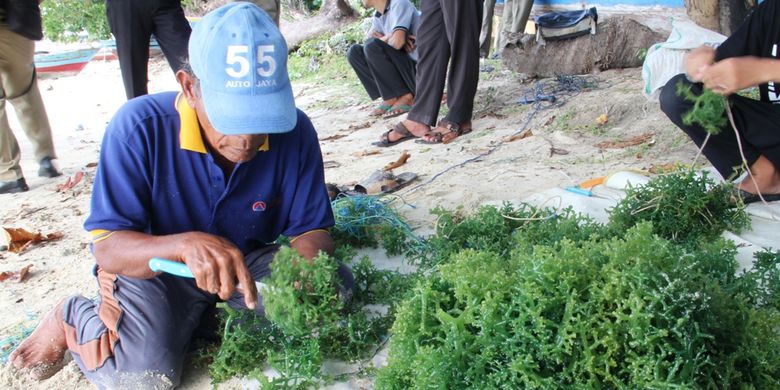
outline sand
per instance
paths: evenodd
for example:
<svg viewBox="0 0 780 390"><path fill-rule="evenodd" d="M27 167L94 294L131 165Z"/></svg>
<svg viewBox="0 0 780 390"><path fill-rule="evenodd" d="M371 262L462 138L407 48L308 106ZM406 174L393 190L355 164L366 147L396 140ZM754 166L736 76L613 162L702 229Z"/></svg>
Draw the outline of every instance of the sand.
<svg viewBox="0 0 780 390"><path fill-rule="evenodd" d="M320 136L324 161L331 161L325 172L327 182L344 185L361 181L407 151L412 157L394 173L413 172L419 175L418 181L397 192L401 212L422 235L431 233L435 221L428 211L435 206L463 207L466 213L484 203L520 198L553 187L563 187L619 170L641 169L672 162L691 163L697 148L661 114L657 103L649 101L641 94L642 83L640 69L611 70L593 76L599 81L597 89L566 97L566 104L556 108L535 111L529 106L516 103L534 84L520 75L504 71L495 63L493 72L482 73L476 100L474 131L447 145L424 145L409 141L390 148L376 148L370 144L401 118L387 120L370 118L367 114L375 103L357 89L355 75L344 75L343 84L318 82L294 85L297 105L310 116ZM0 226L25 228L45 234L59 232L65 236L60 240L36 245L21 254L0 252L0 271L15 271L31 263L31 275L25 283L10 281L0 283L0 336L15 334L20 326L32 326L59 300L73 294L95 297L97 284L90 271L94 263L88 248L89 237L81 226L89 211L89 197L102 134L110 117L125 100L117 61L91 63L77 76L41 79L40 86L52 125L63 176L55 179L37 178L31 148L9 108L12 125L22 148L22 166L31 189L27 193L0 196ZM3 368L0 372L0 387L35 389L72 389L91 388L72 361L62 371L45 381L35 384ZM175 90L178 86L164 59L154 58L150 66L150 92ZM210 389L207 371L187 368L182 389ZM595 145L605 141L617 141L648 134L641 145L618 148L603 148ZM84 179L72 188L58 193L57 188L79 172L84 172ZM397 259L386 259L377 250L373 259L387 267L401 266ZM510 143L503 140L526 127L533 135ZM360 380L338 385L342 388L364 388L371 385ZM233 380L223 388L243 387L241 380ZM605 113L609 121L598 127L597 118ZM361 152L379 152L361 157ZM339 104L330 104L337 96Z"/></svg>

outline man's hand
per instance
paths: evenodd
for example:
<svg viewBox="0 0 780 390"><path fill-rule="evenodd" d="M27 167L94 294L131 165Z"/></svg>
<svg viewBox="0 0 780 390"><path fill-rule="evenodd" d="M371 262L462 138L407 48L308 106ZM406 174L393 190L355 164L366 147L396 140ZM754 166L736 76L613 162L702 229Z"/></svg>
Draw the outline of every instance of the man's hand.
<svg viewBox="0 0 780 390"><path fill-rule="evenodd" d="M385 40L385 36L381 34L376 31L372 31L370 35L370 37L379 39L384 41Z"/></svg>
<svg viewBox="0 0 780 390"><path fill-rule="evenodd" d="M701 80L705 87L716 93L727 96L743 89L751 87L767 81L773 81L773 76L768 74L767 68L770 69L773 65L764 59L751 56L743 56L724 59L708 67L703 71Z"/></svg>
<svg viewBox="0 0 780 390"><path fill-rule="evenodd" d="M416 48L416 36L412 35L408 35L406 38L406 42L404 46L404 50L408 53L409 53L413 52Z"/></svg>
<svg viewBox="0 0 780 390"><path fill-rule="evenodd" d="M217 295L224 300L229 299L235 292L237 283L241 283L246 305L249 309L255 309L257 302L257 292L253 278L245 264L243 254L229 241L220 237L205 233L198 232L182 233L179 244L180 252L179 259L189 267L195 277L196 283L200 289Z"/></svg>
<svg viewBox="0 0 780 390"><path fill-rule="evenodd" d="M697 82L702 80L703 72L715 61L715 49L705 45L692 50L685 56L684 63L686 74L690 80Z"/></svg>

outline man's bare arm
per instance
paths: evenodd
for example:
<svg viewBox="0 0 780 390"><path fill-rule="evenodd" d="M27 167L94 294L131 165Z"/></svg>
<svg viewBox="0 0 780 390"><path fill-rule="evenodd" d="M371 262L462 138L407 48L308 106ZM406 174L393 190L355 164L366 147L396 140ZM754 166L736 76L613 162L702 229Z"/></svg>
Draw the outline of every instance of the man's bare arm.
<svg viewBox="0 0 780 390"><path fill-rule="evenodd" d="M335 245L329 233L325 230L312 230L296 237L291 240L290 246L298 252L303 258L311 259L317 256L320 251L324 252L329 255L333 254L335 249Z"/></svg>
<svg viewBox="0 0 780 390"><path fill-rule="evenodd" d="M159 257L185 263L193 273L198 287L203 290L218 295L224 300L232 296L239 281L245 288L244 294L247 306L254 309L257 299L257 294L253 279L245 264L243 255L238 248L226 239L202 232L191 232L161 236L155 236L133 231L116 231L106 238L94 244L93 251L99 267L107 272L137 278L150 278L156 275L148 267L148 260L153 257Z"/></svg>
<svg viewBox="0 0 780 390"><path fill-rule="evenodd" d="M705 87L719 94L728 95L747 88L771 81L780 81L780 60L769 58L763 58L751 56L738 57L728 58L717 62L708 67L703 71L701 80Z"/></svg>
<svg viewBox="0 0 780 390"><path fill-rule="evenodd" d="M386 41L389 45L397 50L402 49L407 43L407 32L402 29L396 29L387 37Z"/></svg>

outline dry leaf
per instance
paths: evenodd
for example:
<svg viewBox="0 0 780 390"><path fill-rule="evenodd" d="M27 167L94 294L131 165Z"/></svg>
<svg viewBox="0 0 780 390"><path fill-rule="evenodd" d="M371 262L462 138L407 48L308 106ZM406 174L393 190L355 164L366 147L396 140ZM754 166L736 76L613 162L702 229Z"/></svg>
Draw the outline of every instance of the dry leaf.
<svg viewBox="0 0 780 390"><path fill-rule="evenodd" d="M378 150L361 150L363 151L359 151L352 153L353 156L358 157L362 157L372 155L380 154L380 151Z"/></svg>
<svg viewBox="0 0 780 390"><path fill-rule="evenodd" d="M511 142L523 139L529 137L533 135L532 131L530 129L526 129L518 134L513 135L505 139L505 142Z"/></svg>
<svg viewBox="0 0 780 390"><path fill-rule="evenodd" d="M4 282L8 280L15 280L20 283L25 282L29 275L32 264L23 267L18 271L5 271L0 273L0 282Z"/></svg>
<svg viewBox="0 0 780 390"><path fill-rule="evenodd" d="M548 126L552 124L556 118L555 114L554 116L553 114L544 124L543 126Z"/></svg>
<svg viewBox="0 0 780 390"><path fill-rule="evenodd" d="M563 149L552 147L550 149L550 157L552 157L554 155L565 155L569 154L569 151Z"/></svg>
<svg viewBox="0 0 780 390"><path fill-rule="evenodd" d="M64 192L72 188L81 182L84 176L84 171L79 171L72 177L68 177L65 183L60 184L56 187L58 192Z"/></svg>
<svg viewBox="0 0 780 390"><path fill-rule="evenodd" d="M46 237L37 232L33 233L21 228L10 228L4 227L4 229L8 243L8 252L20 253L27 249L31 245L38 242L49 241L53 241L61 239L64 235L59 232L47 234Z"/></svg>
<svg viewBox="0 0 780 390"><path fill-rule="evenodd" d="M87 164L84 166L87 168L93 168L98 166L98 163L96 162L91 162Z"/></svg>
<svg viewBox="0 0 780 390"><path fill-rule="evenodd" d="M338 133L333 135L320 139L320 141L330 141L342 138L346 136L346 134L345 134Z"/></svg>
<svg viewBox="0 0 780 390"><path fill-rule="evenodd" d="M657 174L666 173L674 171L678 168L678 164L676 163L665 163L667 164L657 165L653 164L648 170L649 172L653 174Z"/></svg>
<svg viewBox="0 0 780 390"><path fill-rule="evenodd" d="M609 118L607 114L601 114L600 116L596 118L596 122L597 126L602 126L606 124L608 122Z"/></svg>
<svg viewBox="0 0 780 390"><path fill-rule="evenodd" d="M616 148L623 148L627 147L634 146L645 143L649 141L652 142L654 135L651 131L643 134L618 141L605 141L598 144L596 146L603 149Z"/></svg>
<svg viewBox="0 0 780 390"><path fill-rule="evenodd" d="M410 154L407 151L403 151L400 157L394 162L387 165L382 170L389 171L405 164L408 159L410 158Z"/></svg>
<svg viewBox="0 0 780 390"><path fill-rule="evenodd" d="M341 166L341 164L339 162L330 160L328 161L324 161L323 165L325 169L332 168L336 168Z"/></svg>
<svg viewBox="0 0 780 390"><path fill-rule="evenodd" d="M350 125L348 128L348 130L357 130L367 128L371 126L371 122L363 122L365 123Z"/></svg>

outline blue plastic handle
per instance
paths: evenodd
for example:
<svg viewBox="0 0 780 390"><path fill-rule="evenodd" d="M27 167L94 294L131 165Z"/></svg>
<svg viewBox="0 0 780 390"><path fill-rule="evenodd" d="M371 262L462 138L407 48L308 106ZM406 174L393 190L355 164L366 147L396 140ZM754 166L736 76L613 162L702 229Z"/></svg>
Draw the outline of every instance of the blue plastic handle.
<svg viewBox="0 0 780 390"><path fill-rule="evenodd" d="M589 190L583 189L579 187L570 186L565 188L565 190L571 192L582 195L587 196L592 196L592 192Z"/></svg>
<svg viewBox="0 0 780 390"><path fill-rule="evenodd" d="M156 257L149 260L148 265L151 270L155 272L164 272L179 276L181 277L194 278L194 276L191 271L185 263L177 262L170 260Z"/></svg>

